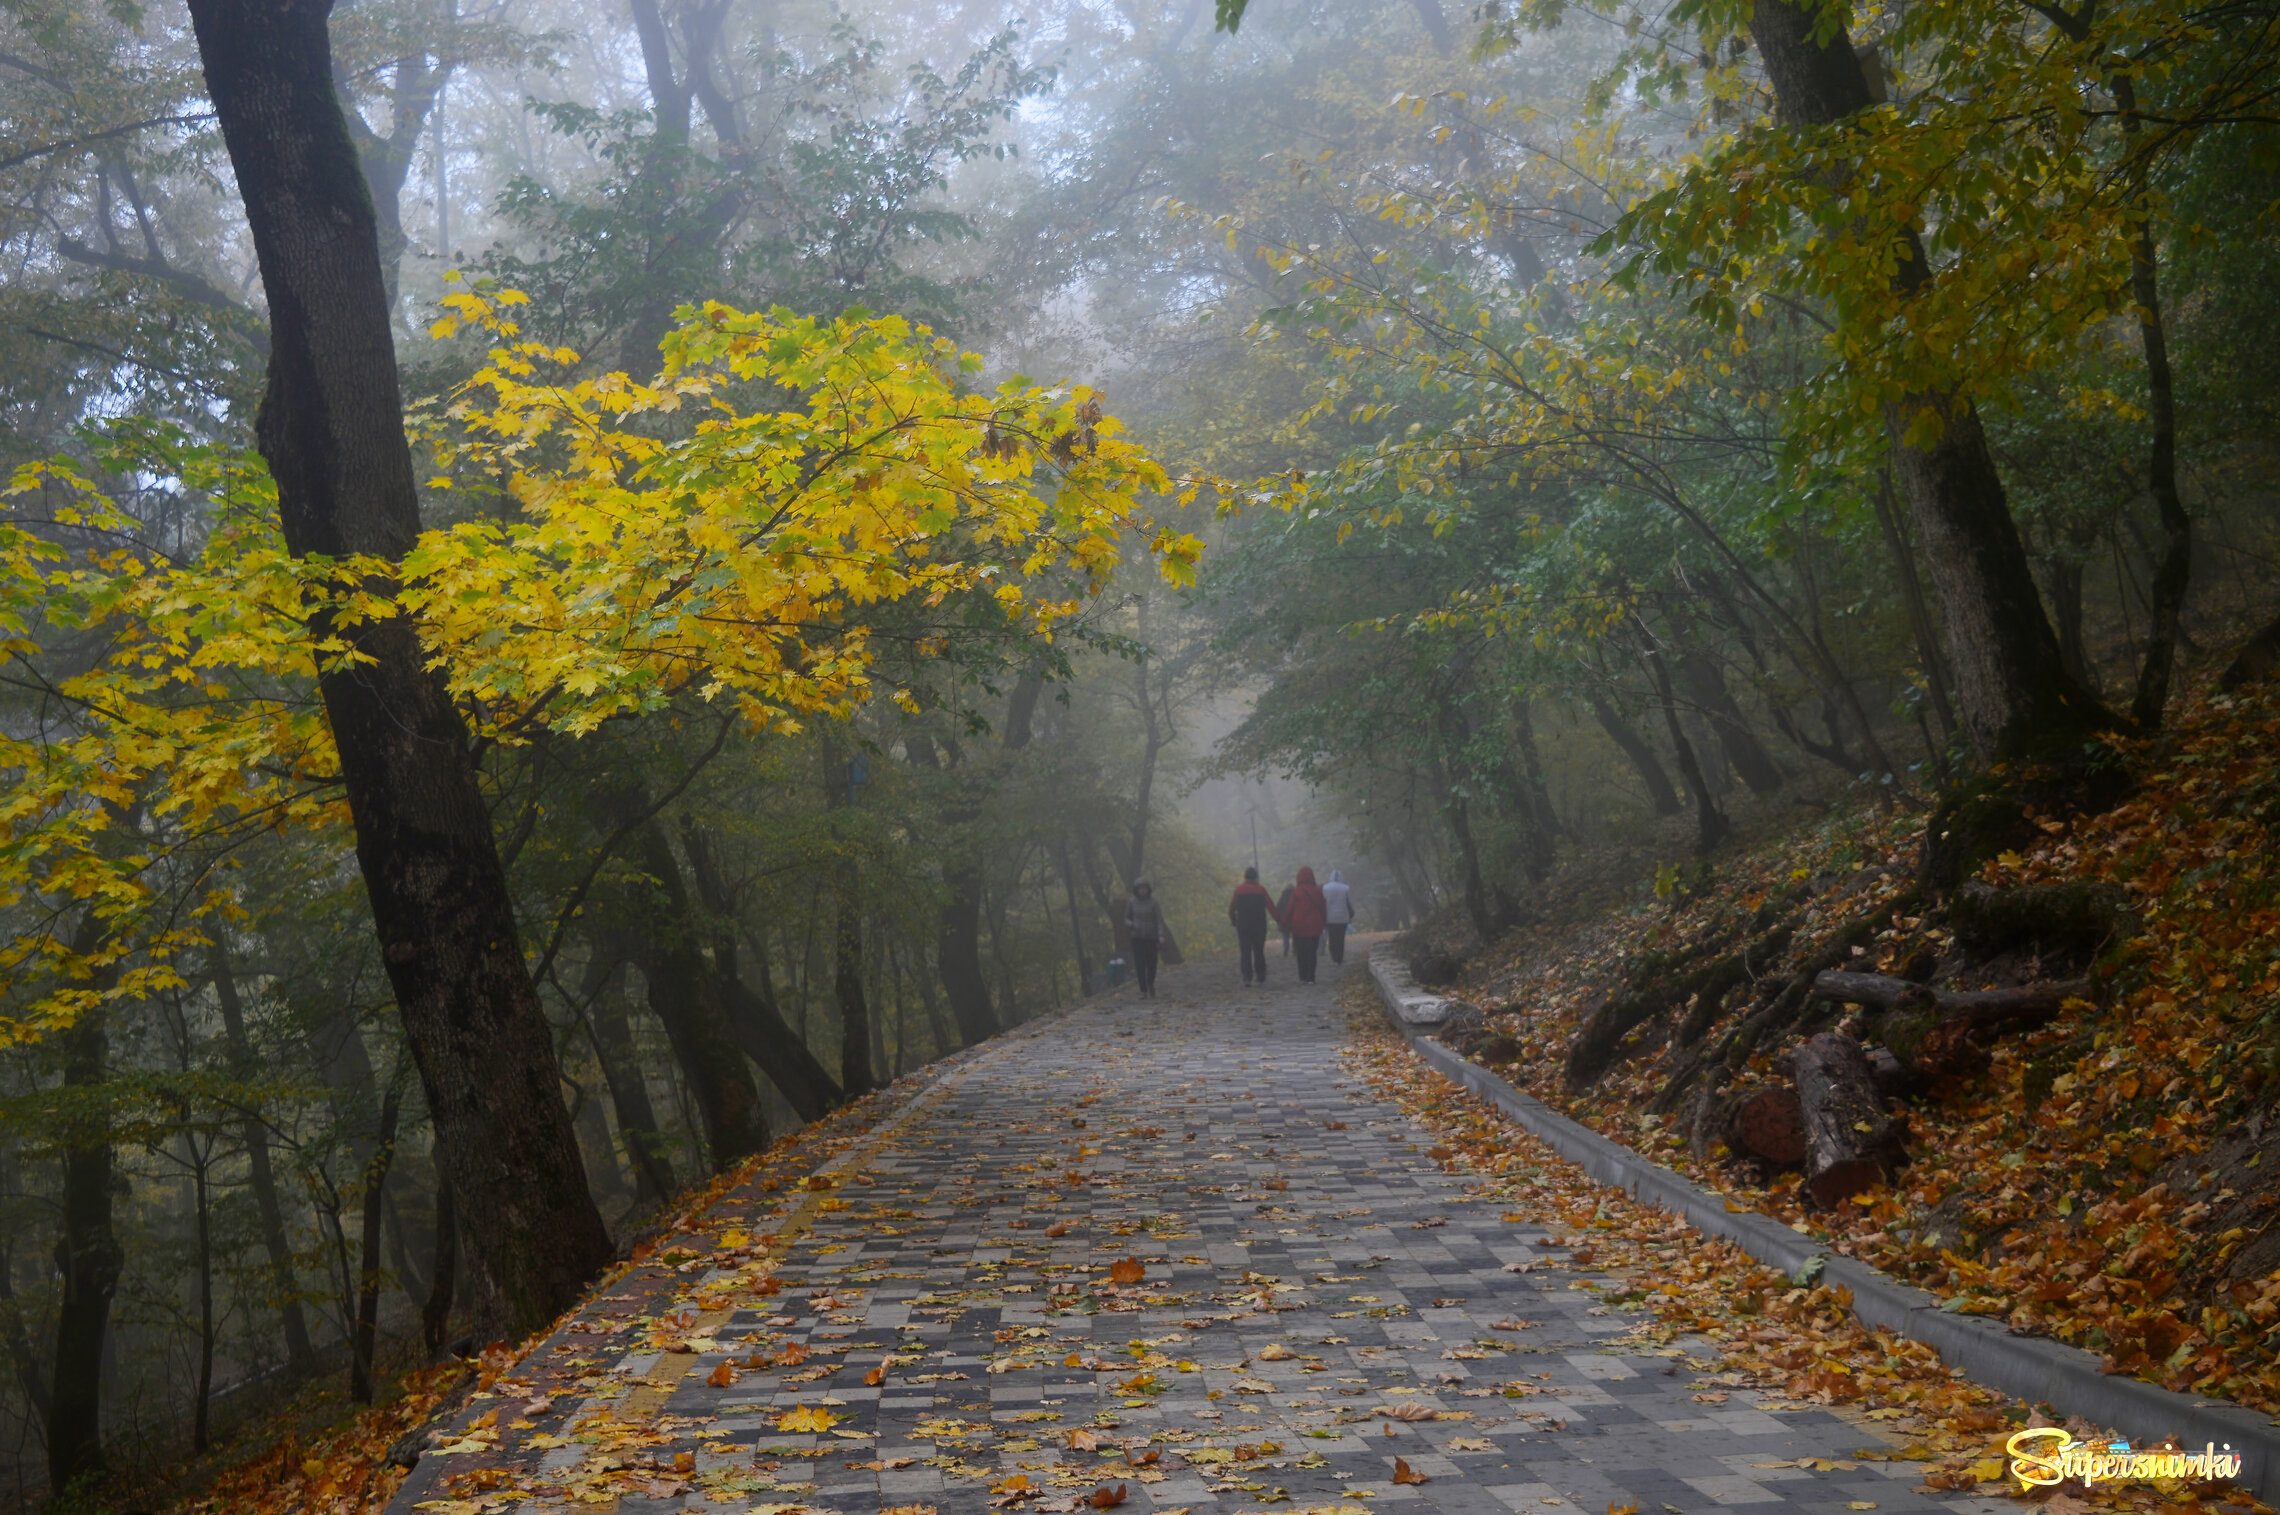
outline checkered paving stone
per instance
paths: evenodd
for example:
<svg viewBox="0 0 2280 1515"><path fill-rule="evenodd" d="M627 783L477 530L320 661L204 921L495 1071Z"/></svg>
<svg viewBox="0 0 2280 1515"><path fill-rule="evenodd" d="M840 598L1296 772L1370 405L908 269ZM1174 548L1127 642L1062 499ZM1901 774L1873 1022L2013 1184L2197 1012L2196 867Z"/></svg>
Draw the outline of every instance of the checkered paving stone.
<svg viewBox="0 0 2280 1515"><path fill-rule="evenodd" d="M1083 1496L1122 1485L1127 1515L1303 1509L1344 1502L1412 1515L1597 1515L1613 1506L1672 1512L2001 1512L1997 1501L1916 1494L1914 1464L1852 1460L1876 1432L1740 1390L1715 1403L1696 1399L1704 1356L1630 1339L1639 1319L1581 1286L1598 1276L1442 1171L1422 1130L1346 1071L1334 968L1301 987L1282 961L1266 989L1243 989L1230 961L1165 970L1156 1001L1124 993L1005 1036L957 1062L903 1110L845 1149L828 1199L774 1180L728 1195L706 1230L790 1228L796 1200L809 1223L776 1259L781 1292L732 1310L689 1308L684 1352L636 1352L607 1327L661 1297L637 1275L589 1305L584 1323L551 1346L591 1395L567 1395L483 1461L541 1475L521 1510L597 1508L546 1493L546 1475L572 1478L631 1424L651 1432L639 1461L669 1470L614 1505L620 1512L850 1512L930 1505L942 1515L1089 1509ZM803 1406L833 1415L822 1434L783 1431L783 1417ZM396 1508L443 1496L431 1475L408 1483ZM1005 1505L1003 1485L1020 1476L1037 1490ZM1142 1264L1140 1282L1116 1281L1123 1259ZM1767 1466L1826 1457L1830 1470ZM1397 1457L1424 1482L1395 1483Z"/></svg>

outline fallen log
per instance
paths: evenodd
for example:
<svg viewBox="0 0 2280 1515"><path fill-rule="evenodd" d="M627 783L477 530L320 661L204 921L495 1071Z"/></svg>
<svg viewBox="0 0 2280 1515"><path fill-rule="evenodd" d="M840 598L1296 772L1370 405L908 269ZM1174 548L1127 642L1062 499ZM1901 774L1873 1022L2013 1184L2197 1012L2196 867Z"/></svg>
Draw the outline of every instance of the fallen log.
<svg viewBox="0 0 2280 1515"><path fill-rule="evenodd" d="M1729 1107L1725 1122L1725 1135L1729 1148L1784 1167L1803 1162L1808 1153L1799 1096L1793 1088L1766 1088L1744 1094Z"/></svg>
<svg viewBox="0 0 2280 1515"><path fill-rule="evenodd" d="M1857 1004L1883 1011L1930 1008L1945 1018L1967 1016L1980 1025L1995 1025L2014 1018L2056 1014L2069 998L2089 999L2093 987L2088 979L2043 982L2006 989L1974 991L1941 990L1889 976L1830 969L1815 975L1812 992L1815 998Z"/></svg>
<svg viewBox="0 0 2280 1515"><path fill-rule="evenodd" d="M1882 975L1828 969L1815 977L1812 992L1815 998L1864 1005L1879 1012L1863 1030L1895 1055L1903 1067L1933 1081L1974 1073L1987 1059L1974 1040L1979 1034L2036 1029L2054 1019L2069 1000L2090 998L2093 986L2085 979L2038 983L2008 989L1977 991L1945 991Z"/></svg>
<svg viewBox="0 0 2280 1515"><path fill-rule="evenodd" d="M1906 1121L1887 1114L1875 1086L1871 1066L1858 1040L1839 1032L1819 1032L1791 1054L1806 1148L1803 1190L1811 1202L1826 1209L1885 1181L1906 1159Z"/></svg>

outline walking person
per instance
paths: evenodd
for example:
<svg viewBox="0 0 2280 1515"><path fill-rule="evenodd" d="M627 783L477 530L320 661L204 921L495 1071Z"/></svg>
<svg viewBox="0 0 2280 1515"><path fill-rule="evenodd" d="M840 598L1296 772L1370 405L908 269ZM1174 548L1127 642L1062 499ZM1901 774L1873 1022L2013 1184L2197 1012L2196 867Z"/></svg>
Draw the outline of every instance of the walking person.
<svg viewBox="0 0 2280 1515"><path fill-rule="evenodd" d="M1346 935L1354 917L1350 886L1343 880L1342 871L1333 868L1329 881L1322 889L1325 900L1325 937L1330 959L1334 965L1342 965Z"/></svg>
<svg viewBox="0 0 2280 1515"><path fill-rule="evenodd" d="M1314 983L1318 953L1326 923L1326 898L1310 867L1298 868L1295 884L1286 896L1288 903L1281 915L1282 925L1296 948L1298 976L1301 983Z"/></svg>
<svg viewBox="0 0 2280 1515"><path fill-rule="evenodd" d="M1270 917L1279 924L1280 917L1273 900L1258 881L1258 869L1254 866L1245 869L1243 882L1238 885L1230 901L1228 917L1237 932L1242 962L1242 977L1246 987L1255 980L1263 986L1267 978L1265 945Z"/></svg>
<svg viewBox="0 0 2280 1515"><path fill-rule="evenodd" d="M1159 956L1165 932L1162 905L1154 898L1151 881L1144 879L1134 880L1127 903L1126 922L1138 990L1143 997L1154 997Z"/></svg>
<svg viewBox="0 0 2280 1515"><path fill-rule="evenodd" d="M1296 884L1286 887L1276 904L1277 918L1281 928L1281 956L1287 959L1291 956L1293 935L1288 920L1288 914Z"/></svg>

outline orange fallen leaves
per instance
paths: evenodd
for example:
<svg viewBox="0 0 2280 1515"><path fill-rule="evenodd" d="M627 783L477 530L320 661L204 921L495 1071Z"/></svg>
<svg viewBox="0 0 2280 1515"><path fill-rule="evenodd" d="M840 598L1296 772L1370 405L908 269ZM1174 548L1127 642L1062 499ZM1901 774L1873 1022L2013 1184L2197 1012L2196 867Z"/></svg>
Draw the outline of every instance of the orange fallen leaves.
<svg viewBox="0 0 2280 1515"><path fill-rule="evenodd" d="M1113 1283L1126 1286L1141 1282L1145 1275L1145 1265L1137 1257L1127 1257L1117 1261L1111 1266L1109 1276Z"/></svg>
<svg viewBox="0 0 2280 1515"><path fill-rule="evenodd" d="M1123 1504L1128 1497L1126 1485L1119 1483L1112 1488L1105 1485L1086 1496L1082 1502L1094 1509L1104 1510Z"/></svg>
<svg viewBox="0 0 2280 1515"><path fill-rule="evenodd" d="M736 1374L733 1364L724 1360L706 1377L707 1385L717 1388L730 1387L735 1382Z"/></svg>
<svg viewBox="0 0 2280 1515"><path fill-rule="evenodd" d="M883 1363L870 1370L864 1375L863 1382L867 1387L879 1387L884 1381L887 1366Z"/></svg>
<svg viewBox="0 0 2280 1515"><path fill-rule="evenodd" d="M1805 1227L1834 1253L1852 1255L2012 1327L2104 1352L2107 1370L2280 1411L2280 1272L2245 1255L2276 1211L2265 1180L2276 1159L2243 1126L2269 1094L2274 1069L2230 1055L2280 1009L2280 973L2268 951L2280 928L2273 878L2270 775L2280 763L2280 687L2254 686L2214 699L2204 689L2182 697L2158 744L2122 739L2138 788L2106 814L2037 819L2039 836L1985 865L1981 881L1997 886L2079 881L2120 889L2144 934L2107 952L2096 971L2113 992L2103 1007L2074 1001L2049 1028L1997 1040L1945 1098L1914 1103L1917 1160L1896 1185L1829 1212L1801 1211L1786 1177L1761 1188L1749 1171L1695 1158L1675 1121L1652 1112L1674 1060L1661 1029L1580 1099L1560 1085L1566 1043L1643 950L1682 950L1717 926L1804 887L1824 900L1777 975L1845 920L1867 919L1875 930L1853 967L1898 975L1918 953L1943 954L1951 938L1908 892L1924 816L1859 810L1722 862L1717 885L1666 909L1525 930L1509 940L1510 961L1477 963L1465 994L1490 1009L1490 1029L1524 1048L1512 1080L1560 1110L1728 1195L1730 1205ZM1782 1082L1775 1038L1736 1076L1736 1090ZM1510 1150L1474 1155L1478 1172L1513 1173L1533 1160Z"/></svg>
<svg viewBox="0 0 2280 1515"><path fill-rule="evenodd" d="M1399 1485L1421 1485L1430 1481L1429 1477L1414 1470L1404 1459L1396 1457L1391 1481Z"/></svg>

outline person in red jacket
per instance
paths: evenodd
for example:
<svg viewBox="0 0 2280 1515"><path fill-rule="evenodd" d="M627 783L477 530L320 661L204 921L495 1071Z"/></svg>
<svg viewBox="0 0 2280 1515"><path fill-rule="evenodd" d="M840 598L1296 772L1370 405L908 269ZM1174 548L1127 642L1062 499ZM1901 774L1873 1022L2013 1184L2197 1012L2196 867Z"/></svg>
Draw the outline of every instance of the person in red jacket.
<svg viewBox="0 0 2280 1515"><path fill-rule="evenodd" d="M1281 923L1290 935L1296 949L1299 981L1303 983L1314 983L1318 951L1327 922L1327 901L1310 867L1303 866L1298 869L1287 907L1281 914Z"/></svg>
<svg viewBox="0 0 2280 1515"><path fill-rule="evenodd" d="M1248 867L1230 902L1228 917L1237 932L1242 959L1243 982L1248 987L1254 980L1263 985L1267 977L1265 948L1268 920L1280 920L1273 900L1258 880L1258 868Z"/></svg>

